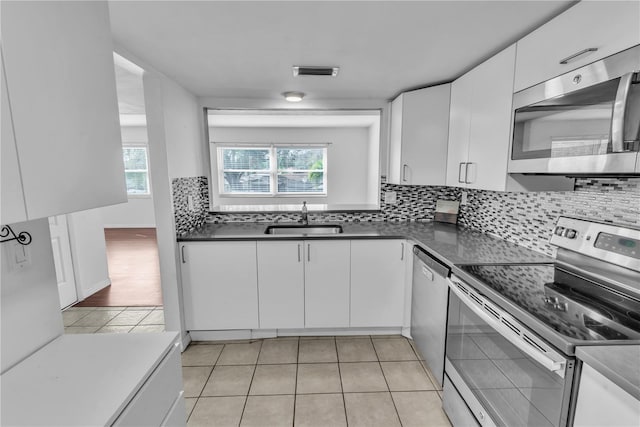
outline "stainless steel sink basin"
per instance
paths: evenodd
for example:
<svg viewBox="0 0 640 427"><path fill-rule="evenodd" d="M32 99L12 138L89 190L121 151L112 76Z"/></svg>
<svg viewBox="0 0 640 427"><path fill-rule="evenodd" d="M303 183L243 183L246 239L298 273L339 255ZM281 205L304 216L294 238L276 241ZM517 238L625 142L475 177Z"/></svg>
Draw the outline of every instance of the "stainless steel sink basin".
<svg viewBox="0 0 640 427"><path fill-rule="evenodd" d="M287 225L276 225L268 226L265 230L265 234L278 235L324 235L339 234L343 232L342 226L338 225L319 224L317 225L300 225L291 224Z"/></svg>

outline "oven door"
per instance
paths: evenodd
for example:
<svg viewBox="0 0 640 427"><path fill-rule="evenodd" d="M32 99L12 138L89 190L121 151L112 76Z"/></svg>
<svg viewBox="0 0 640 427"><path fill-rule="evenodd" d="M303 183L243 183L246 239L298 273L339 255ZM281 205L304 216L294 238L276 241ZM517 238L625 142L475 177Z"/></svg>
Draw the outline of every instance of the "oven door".
<svg viewBox="0 0 640 427"><path fill-rule="evenodd" d="M574 362L552 348L497 306L453 275L449 282L450 292L447 333L445 373L481 426L544 426L565 427L567 422L574 368Z"/></svg>

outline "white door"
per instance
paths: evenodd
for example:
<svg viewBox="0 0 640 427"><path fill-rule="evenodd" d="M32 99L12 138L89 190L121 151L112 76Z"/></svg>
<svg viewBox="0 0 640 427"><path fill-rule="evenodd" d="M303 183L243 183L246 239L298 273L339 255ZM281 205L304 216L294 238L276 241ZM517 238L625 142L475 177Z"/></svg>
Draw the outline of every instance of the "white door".
<svg viewBox="0 0 640 427"><path fill-rule="evenodd" d="M77 301L77 295L69 237L66 215L60 215L49 218L50 233L59 293L60 303L61 309L69 306Z"/></svg>

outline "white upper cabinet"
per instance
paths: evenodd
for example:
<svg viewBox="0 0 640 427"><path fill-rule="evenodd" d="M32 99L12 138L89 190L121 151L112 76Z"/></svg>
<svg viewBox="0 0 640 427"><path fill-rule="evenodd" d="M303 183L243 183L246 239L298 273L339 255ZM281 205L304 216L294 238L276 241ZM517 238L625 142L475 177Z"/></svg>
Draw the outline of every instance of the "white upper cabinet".
<svg viewBox="0 0 640 427"><path fill-rule="evenodd" d="M514 91L516 92L628 48L640 43L640 1L582 1L517 42L517 55Z"/></svg>
<svg viewBox="0 0 640 427"><path fill-rule="evenodd" d="M448 137L449 109L451 85L446 84L403 93L392 102L391 111L390 159L387 182L394 184L421 185L444 185L446 176L447 143Z"/></svg>
<svg viewBox="0 0 640 427"><path fill-rule="evenodd" d="M4 139L12 137L3 130L2 153L4 167L5 150L19 168L24 209L3 210L2 224L83 210L127 201L123 164L111 34L107 2L26 2L10 1L1 3L2 48L8 99L3 98L3 104L8 101L13 126L14 150ZM5 171L3 166L3 202L4 206ZM4 105L2 121L6 122Z"/></svg>
<svg viewBox="0 0 640 427"><path fill-rule="evenodd" d="M22 189L20 173L17 157L16 147L12 121L4 72L3 60L0 64L0 72L2 81L0 89L1 95L1 103L0 107L1 121L1 153L0 155L1 165L0 169L2 173L1 181L1 193L2 203L0 203L0 223L5 224L25 221L27 219Z"/></svg>
<svg viewBox="0 0 640 427"><path fill-rule="evenodd" d="M510 141L515 53L514 44L470 71L452 84L449 143L449 149L447 159L447 185L486 190L503 191L507 190L507 166Z"/></svg>

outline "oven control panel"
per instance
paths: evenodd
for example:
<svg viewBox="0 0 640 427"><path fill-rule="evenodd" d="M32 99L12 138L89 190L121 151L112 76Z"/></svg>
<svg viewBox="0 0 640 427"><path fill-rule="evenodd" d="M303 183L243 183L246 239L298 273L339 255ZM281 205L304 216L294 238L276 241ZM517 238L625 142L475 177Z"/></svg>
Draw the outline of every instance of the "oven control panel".
<svg viewBox="0 0 640 427"><path fill-rule="evenodd" d="M556 246L599 259L640 272L640 229L619 226L606 223L593 222L575 218L560 217L552 232L550 243Z"/></svg>
<svg viewBox="0 0 640 427"><path fill-rule="evenodd" d="M640 239L629 238L604 232L600 232L596 238L594 245L597 249L598 248L638 259L640 259Z"/></svg>

